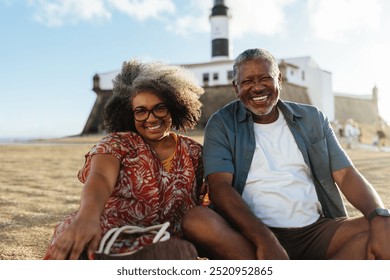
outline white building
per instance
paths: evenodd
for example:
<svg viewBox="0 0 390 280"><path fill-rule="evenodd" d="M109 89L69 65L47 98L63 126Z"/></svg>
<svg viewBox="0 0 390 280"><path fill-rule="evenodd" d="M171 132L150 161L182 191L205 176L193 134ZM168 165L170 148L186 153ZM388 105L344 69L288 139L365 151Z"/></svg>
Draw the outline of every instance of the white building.
<svg viewBox="0 0 390 280"><path fill-rule="evenodd" d="M312 104L324 112L330 121L334 121L337 117L339 121L345 121L343 116L351 116L357 113L350 110L360 111L362 106L367 107L367 102L362 103L357 96L349 100L359 99L355 102L359 108L351 108L347 105L349 101L337 96L332 89L332 74L328 71L321 69L317 63L309 56L304 57L282 58L276 58L282 73L282 79L285 84L282 91L282 98L287 100ZM214 0L214 5L212 8L210 17L211 31L211 60L206 62L187 64L182 65L194 73L201 86L205 88L206 96L204 100L203 117L206 118L221 105L221 101L226 102L235 98L235 94L232 91L232 72L233 60L231 57L231 44L229 36L229 22L231 18L228 7L225 5L224 0ZM97 97L94 107L84 128L83 134L100 132L104 131L102 120L102 113L104 109L104 105L112 94L112 80L120 71L96 74L93 80L93 90L97 93ZM372 119L379 117L377 109L371 111ZM377 108L377 100L373 94L372 103L376 103L371 108ZM335 112L340 109L343 108L341 112ZM225 92L227 96L223 96Z"/></svg>

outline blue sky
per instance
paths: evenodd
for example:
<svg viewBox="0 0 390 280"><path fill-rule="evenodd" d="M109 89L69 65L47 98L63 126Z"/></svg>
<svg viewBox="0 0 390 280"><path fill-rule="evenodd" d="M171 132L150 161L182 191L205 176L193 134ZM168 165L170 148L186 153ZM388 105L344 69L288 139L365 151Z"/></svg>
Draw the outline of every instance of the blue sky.
<svg viewBox="0 0 390 280"><path fill-rule="evenodd" d="M92 78L95 73L112 71L120 69L122 62L135 57L145 60L157 60L173 63L192 63L208 61L211 57L211 50L209 17L213 0L47 0L0 0L0 138L15 138L30 137L35 138L58 137L79 134L83 128L95 101L95 94L92 90ZM260 47L268 49L278 58L302 56L311 56L321 68L332 73L334 91L355 94L370 94L374 84L378 86L382 115L390 121L390 83L389 68L390 62L390 1L383 0L226 0L232 16L230 27L233 50L232 58L247 48Z"/></svg>

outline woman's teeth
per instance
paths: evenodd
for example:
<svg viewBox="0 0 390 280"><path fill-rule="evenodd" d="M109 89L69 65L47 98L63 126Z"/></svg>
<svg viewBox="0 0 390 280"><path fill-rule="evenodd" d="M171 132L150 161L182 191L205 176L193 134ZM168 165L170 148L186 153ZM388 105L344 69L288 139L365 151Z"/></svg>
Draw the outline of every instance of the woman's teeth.
<svg viewBox="0 0 390 280"><path fill-rule="evenodd" d="M148 127L149 130L155 130L159 128L160 128L161 125L158 125L154 126Z"/></svg>

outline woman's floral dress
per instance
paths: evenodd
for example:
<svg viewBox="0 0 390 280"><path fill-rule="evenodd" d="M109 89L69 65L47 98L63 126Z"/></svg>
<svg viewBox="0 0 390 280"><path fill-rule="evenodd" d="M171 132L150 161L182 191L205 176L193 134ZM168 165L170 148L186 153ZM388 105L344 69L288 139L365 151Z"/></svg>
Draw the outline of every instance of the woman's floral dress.
<svg viewBox="0 0 390 280"><path fill-rule="evenodd" d="M120 160L120 170L114 190L106 205L101 217L101 227L103 236L110 228L132 225L146 227L163 223L169 221L171 225L168 230L173 237L181 237L181 221L184 214L187 210L199 203L199 196L203 181L202 146L197 142L189 137L178 134L176 149L170 170L166 171L153 149L136 133L127 132L111 133L98 142L86 155L85 166L78 172L78 178L84 184L90 171L92 156L98 154L111 154ZM152 242L152 234L122 238L112 249L112 253L133 252ZM56 227L51 245L77 215L75 211ZM50 245L44 258L49 258Z"/></svg>

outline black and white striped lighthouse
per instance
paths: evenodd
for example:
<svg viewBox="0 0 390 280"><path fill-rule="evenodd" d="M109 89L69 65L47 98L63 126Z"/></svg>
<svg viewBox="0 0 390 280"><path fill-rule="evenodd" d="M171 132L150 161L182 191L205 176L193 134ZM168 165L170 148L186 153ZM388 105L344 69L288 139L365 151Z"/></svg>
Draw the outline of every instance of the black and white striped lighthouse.
<svg viewBox="0 0 390 280"><path fill-rule="evenodd" d="M225 6L224 0L214 0L214 5L212 9L212 12L210 16L211 29L212 51L212 60L221 59L229 59L230 54L229 51L230 47L229 46L229 21L230 17L228 14L228 8L229 7Z"/></svg>

